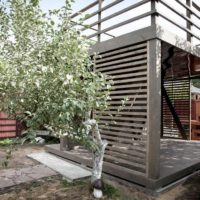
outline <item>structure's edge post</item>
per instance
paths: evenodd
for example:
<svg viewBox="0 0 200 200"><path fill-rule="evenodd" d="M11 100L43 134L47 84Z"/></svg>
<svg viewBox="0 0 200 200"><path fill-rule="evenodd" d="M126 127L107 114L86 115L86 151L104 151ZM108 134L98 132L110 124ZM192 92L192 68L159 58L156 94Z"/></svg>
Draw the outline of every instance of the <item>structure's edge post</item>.
<svg viewBox="0 0 200 200"><path fill-rule="evenodd" d="M191 86L192 82L190 78L189 87L190 85L189 94L190 108L189 107L190 111L189 125L189 140L192 140L192 135L191 131L192 131L191 123L192 117L191 118L192 110L192 100L191 96L192 98L191 90Z"/></svg>
<svg viewBox="0 0 200 200"><path fill-rule="evenodd" d="M157 39L153 39L153 40L148 41L148 75L147 79L148 83L148 101L147 124L147 161L146 165L147 167L146 174L147 172L147 177L151 179L155 179L159 178L160 174L160 145L161 123L161 41Z"/></svg>

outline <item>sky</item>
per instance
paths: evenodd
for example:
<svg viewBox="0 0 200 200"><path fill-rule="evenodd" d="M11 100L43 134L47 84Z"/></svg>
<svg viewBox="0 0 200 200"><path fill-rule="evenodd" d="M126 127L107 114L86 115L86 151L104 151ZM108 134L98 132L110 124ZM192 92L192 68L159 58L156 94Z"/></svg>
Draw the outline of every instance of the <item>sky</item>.
<svg viewBox="0 0 200 200"><path fill-rule="evenodd" d="M41 0L41 4L40 2L41 8L45 11L47 11L51 9L56 9L62 7L64 4L65 0ZM76 0L75 3L72 4L74 12L75 12L81 9L94 1L95 0Z"/></svg>
<svg viewBox="0 0 200 200"><path fill-rule="evenodd" d="M131 18L140 14L150 11L150 3L148 3L138 8L125 13L106 22L102 24L102 29L104 29L115 24ZM120 28L118 28L109 32L111 34L115 36L117 36L121 35L125 32L129 32L146 27L150 25L150 17L146 17L146 18L131 23ZM41 8L46 12L51 9L59 8L63 6L64 4L64 0L41 0ZM107 16L122 9L127 7L132 4L141 1L139 0L124 0L124 1L111 8L104 12L102 18ZM168 28L170 31L182 37L182 38L186 38L186 33L172 24L161 18L158 19L158 24ZM159 3L158 10L164 11L164 14L170 17L178 22L183 26L186 26L185 20L181 19L182 18L177 15L173 14L170 10L160 4ZM95 1L93 0L74 0L76 1L72 5L73 12L76 12L80 10L91 3ZM186 10L173 0L163 0L165 1L172 4L173 7L181 13L185 14ZM86 24L89 24L93 22L97 21L97 16L96 16L86 21ZM95 31L88 30L84 32L84 34L89 35L93 34L94 32ZM114 1L115 0L105 0L104 6ZM198 36L200 31L194 27L192 27L193 30ZM200 28L200 21L196 18L194 17L191 19L198 23L198 24ZM194 44L199 44L200 42L200 41L199 41L195 39L193 40ZM93 7L95 8L89 10L90 14L91 13L98 8L97 7ZM109 39L112 37L106 36L104 34L104 36L103 40ZM195 2L199 5L200 5L200 0L192 0ZM180 0L184 3L185 3L186 0ZM98 27L93 27L96 28Z"/></svg>

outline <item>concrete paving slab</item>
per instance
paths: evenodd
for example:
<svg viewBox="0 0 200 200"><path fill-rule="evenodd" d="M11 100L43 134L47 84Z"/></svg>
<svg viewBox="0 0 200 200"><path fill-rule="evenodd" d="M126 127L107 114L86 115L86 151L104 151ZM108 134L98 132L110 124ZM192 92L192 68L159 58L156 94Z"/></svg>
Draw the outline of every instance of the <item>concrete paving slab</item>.
<svg viewBox="0 0 200 200"><path fill-rule="evenodd" d="M27 156L41 163L54 170L64 176L67 180L72 181L89 177L91 176L91 172L88 170L78 166L60 158L53 155L49 153L45 152L40 152L42 153L34 153Z"/></svg>
<svg viewBox="0 0 200 200"><path fill-rule="evenodd" d="M10 187L23 183L36 180L42 178L50 176L56 175L57 173L44 165L35 165L37 166L26 167L28 168L14 169L9 169L1 170L0 173L0 190L2 190L8 187Z"/></svg>

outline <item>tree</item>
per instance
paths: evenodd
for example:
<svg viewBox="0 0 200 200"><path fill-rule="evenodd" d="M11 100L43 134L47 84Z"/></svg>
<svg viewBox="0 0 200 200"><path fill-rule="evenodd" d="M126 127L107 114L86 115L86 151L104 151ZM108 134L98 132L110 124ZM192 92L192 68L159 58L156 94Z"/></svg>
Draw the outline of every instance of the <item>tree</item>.
<svg viewBox="0 0 200 200"><path fill-rule="evenodd" d="M101 140L100 134L97 121L91 118L91 111L95 109L101 110L105 110L108 105L110 83L103 74L92 71L92 61L88 53L91 42L84 37L80 35L78 30L70 20L71 10L71 0L66 0L65 6L58 10L50 11L48 15L40 9L38 0L14 0L0 1L0 69L1 73L0 82L0 88L1 108L26 124L26 129L30 132L38 129L45 128L50 130L60 137L66 135L70 138L75 139L81 142L92 150L94 155L94 166L92 176L92 184L95 185L101 178L103 155L107 142ZM57 22L54 21L56 15Z"/></svg>

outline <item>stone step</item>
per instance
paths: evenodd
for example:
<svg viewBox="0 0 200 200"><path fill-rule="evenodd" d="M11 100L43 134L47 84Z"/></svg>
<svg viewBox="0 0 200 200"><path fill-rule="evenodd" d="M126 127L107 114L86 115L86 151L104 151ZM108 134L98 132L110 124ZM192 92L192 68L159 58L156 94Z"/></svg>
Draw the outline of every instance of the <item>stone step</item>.
<svg viewBox="0 0 200 200"><path fill-rule="evenodd" d="M69 181L73 181L81 179L90 177L91 176L91 172L88 170L74 164L66 160L64 160L52 154L46 152L43 152L39 153L32 153L27 156L43 164L51 169L52 169L62 175Z"/></svg>

